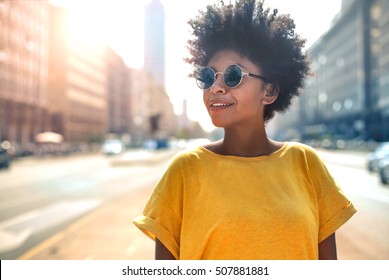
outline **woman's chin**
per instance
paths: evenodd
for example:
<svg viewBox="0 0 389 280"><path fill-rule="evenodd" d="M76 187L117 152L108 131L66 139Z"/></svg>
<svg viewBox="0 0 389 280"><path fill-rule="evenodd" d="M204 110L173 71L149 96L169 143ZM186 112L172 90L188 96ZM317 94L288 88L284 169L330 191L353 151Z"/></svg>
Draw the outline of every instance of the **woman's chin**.
<svg viewBox="0 0 389 280"><path fill-rule="evenodd" d="M222 128L226 127L226 123L218 120L212 120L213 125L218 128Z"/></svg>

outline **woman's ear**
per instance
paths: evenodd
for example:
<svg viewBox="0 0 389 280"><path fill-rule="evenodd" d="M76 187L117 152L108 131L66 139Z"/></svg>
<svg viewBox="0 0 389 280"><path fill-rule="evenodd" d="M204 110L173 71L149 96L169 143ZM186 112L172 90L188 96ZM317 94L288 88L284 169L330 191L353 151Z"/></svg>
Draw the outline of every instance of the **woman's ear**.
<svg viewBox="0 0 389 280"><path fill-rule="evenodd" d="M266 87L265 91L266 91L264 96L263 97L263 104L268 105L273 103L277 99L279 92L279 85L276 83L272 83L274 84L268 84Z"/></svg>

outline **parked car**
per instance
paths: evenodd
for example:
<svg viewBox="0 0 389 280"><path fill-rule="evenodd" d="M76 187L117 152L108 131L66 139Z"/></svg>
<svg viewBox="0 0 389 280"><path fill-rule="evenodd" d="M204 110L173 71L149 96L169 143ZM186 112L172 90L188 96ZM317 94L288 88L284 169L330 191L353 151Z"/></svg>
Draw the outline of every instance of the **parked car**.
<svg viewBox="0 0 389 280"><path fill-rule="evenodd" d="M380 160L381 160L387 156L389 156L389 142L385 142L381 144L380 144L375 150L367 155L367 167L369 171L374 172L378 171L379 164Z"/></svg>
<svg viewBox="0 0 389 280"><path fill-rule="evenodd" d="M378 168L380 179L383 184L389 184L389 156L386 156L384 159L380 160Z"/></svg>
<svg viewBox="0 0 389 280"><path fill-rule="evenodd" d="M4 149L0 147L0 169L8 169L10 165L10 158L7 151Z"/></svg>
<svg viewBox="0 0 389 280"><path fill-rule="evenodd" d="M124 152L125 148L125 144L119 139L109 139L105 141L102 146L102 152L106 155L116 155L121 153Z"/></svg>

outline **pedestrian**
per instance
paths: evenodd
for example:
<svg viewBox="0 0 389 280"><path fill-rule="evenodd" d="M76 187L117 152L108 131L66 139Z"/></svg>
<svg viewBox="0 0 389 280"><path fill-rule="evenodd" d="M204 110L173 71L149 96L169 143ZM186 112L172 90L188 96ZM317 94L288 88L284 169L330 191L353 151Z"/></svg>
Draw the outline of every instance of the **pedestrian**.
<svg viewBox="0 0 389 280"><path fill-rule="evenodd" d="M280 142L270 139L266 132L266 125L273 117L276 112L284 112L290 105L293 97L298 96L309 70L307 55L303 50L305 41L294 32L295 24L289 15L279 15L276 9L265 8L262 0L238 0L231 4L218 3L210 5L189 23L193 30L193 37L188 42L190 57L185 60L194 67L193 76L203 93L204 104L214 125L224 129L224 139L180 152L174 157L165 173L158 183L142 214L134 219L134 224L156 242L156 259L337 259L335 231L341 226L357 211L338 186L313 148L296 142Z"/></svg>

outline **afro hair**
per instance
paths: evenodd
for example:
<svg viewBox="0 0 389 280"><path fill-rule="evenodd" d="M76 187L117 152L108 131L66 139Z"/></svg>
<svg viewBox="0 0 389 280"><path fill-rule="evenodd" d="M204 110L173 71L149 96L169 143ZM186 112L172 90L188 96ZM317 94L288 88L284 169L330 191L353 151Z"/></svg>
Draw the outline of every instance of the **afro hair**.
<svg viewBox="0 0 389 280"><path fill-rule="evenodd" d="M275 102L266 106L264 116L265 122L274 117L275 112L283 112L288 109L294 96L298 96L303 85L304 80L309 71L307 56L303 49L306 41L295 33L295 24L289 15L279 15L277 9L264 8L264 1L252 0L236 0L234 4L226 4L222 1L216 4L208 5L205 11L199 11L199 15L188 22L192 29L192 37L188 42L188 49L191 57L184 59L196 69L207 64L212 57L219 51L228 49L233 50L248 58L262 69L263 74L269 82L279 87L279 95Z"/></svg>

